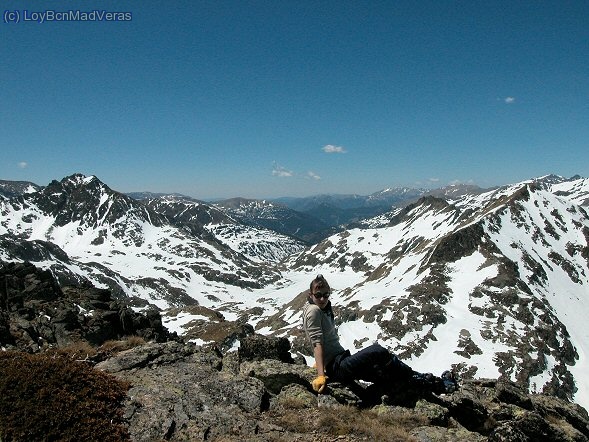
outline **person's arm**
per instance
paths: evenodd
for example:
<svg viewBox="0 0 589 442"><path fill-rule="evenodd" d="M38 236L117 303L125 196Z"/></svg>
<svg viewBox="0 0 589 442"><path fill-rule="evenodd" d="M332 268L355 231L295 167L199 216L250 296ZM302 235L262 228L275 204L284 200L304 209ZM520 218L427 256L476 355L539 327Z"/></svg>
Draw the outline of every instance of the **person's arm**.
<svg viewBox="0 0 589 442"><path fill-rule="evenodd" d="M327 376L325 376L324 360L323 353L323 347L321 343L315 343L314 346L314 353L317 373L317 377L311 382L313 390L318 393L322 393L326 387L327 381Z"/></svg>
<svg viewBox="0 0 589 442"><path fill-rule="evenodd" d="M313 390L318 393L322 393L324 390L327 383L327 378L325 375L325 366L323 347L322 343L323 339L323 331L321 327L321 316L318 308L313 308L310 310L305 312L303 322L306 333L310 340L313 347L313 351L315 360L315 364L317 372L317 377L311 382Z"/></svg>
<svg viewBox="0 0 589 442"><path fill-rule="evenodd" d="M323 352L323 347L321 343L316 343L314 346L314 355L317 372L318 377L319 376L325 376L325 371Z"/></svg>

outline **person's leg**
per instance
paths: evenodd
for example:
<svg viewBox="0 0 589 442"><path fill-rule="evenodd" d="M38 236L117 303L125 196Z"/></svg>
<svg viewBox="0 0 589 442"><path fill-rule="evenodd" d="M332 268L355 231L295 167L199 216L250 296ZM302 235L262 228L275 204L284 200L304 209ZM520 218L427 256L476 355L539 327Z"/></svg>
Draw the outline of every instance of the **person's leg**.
<svg viewBox="0 0 589 442"><path fill-rule="evenodd" d="M389 360L383 368L383 370L386 374L386 376L392 378L400 380L406 379L411 377L417 373L409 366L398 358L395 354L389 353Z"/></svg>
<svg viewBox="0 0 589 442"><path fill-rule="evenodd" d="M369 382L380 382L387 381L393 378L406 379L412 377L413 370L386 349L378 344L373 345L338 361L333 368L333 376L334 380L346 381L359 380L363 380Z"/></svg>
<svg viewBox="0 0 589 442"><path fill-rule="evenodd" d="M430 373L419 373L400 360L397 356L378 344L374 344L352 355L346 355L340 358L336 358L331 368L330 378L335 381L348 382L356 380L361 380L373 383L381 389L385 390L401 388L404 384L422 390L431 391L437 394L444 393L449 393L457 389L457 384L454 378L450 376L437 377Z"/></svg>

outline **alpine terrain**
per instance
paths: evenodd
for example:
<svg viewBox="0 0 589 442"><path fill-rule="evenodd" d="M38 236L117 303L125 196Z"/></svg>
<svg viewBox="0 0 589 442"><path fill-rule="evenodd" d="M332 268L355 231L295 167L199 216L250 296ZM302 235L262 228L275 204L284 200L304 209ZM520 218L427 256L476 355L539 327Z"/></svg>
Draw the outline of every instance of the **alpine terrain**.
<svg viewBox="0 0 589 442"><path fill-rule="evenodd" d="M237 222L215 209L195 201L176 197L164 197L146 204L114 191L95 177L73 175L58 182L54 181L37 191L14 196L4 193L0 201L0 259L7 261L30 261L41 267L51 269L61 283L76 281L89 281L98 286L111 288L119 296L142 299L163 308L196 304L198 298L211 299L213 304L232 300L236 295L278 281L281 275L272 265L287 255L302 250L302 243L268 230L250 228ZM267 265L258 265L263 260Z"/></svg>
<svg viewBox="0 0 589 442"><path fill-rule="evenodd" d="M417 370L440 373L449 367L465 378L498 378L512 381L532 392L545 392L589 407L589 333L583 323L589 314L589 217L587 213L589 179L549 176L491 190L459 188L415 195L373 218L357 219L339 232L309 246L295 238L296 230L280 233L267 220L280 224L275 213L288 213L291 218L304 219L300 212L282 207L268 215L269 203L247 201L248 211L243 210L245 202L210 204L179 195L145 195L139 200L112 190L97 178L73 175L43 187L27 183L0 183L0 260L7 262L30 262L53 273L60 283L84 282L112 290L119 299L127 298L137 311L151 304L161 309L165 326L198 344L209 343L211 330L246 323L261 334L289 338L293 350L311 361L301 328L301 308L305 300L297 296L315 275L322 272L333 288L332 300L343 345L353 351L379 340ZM325 223L317 222L317 229L325 229Z"/></svg>

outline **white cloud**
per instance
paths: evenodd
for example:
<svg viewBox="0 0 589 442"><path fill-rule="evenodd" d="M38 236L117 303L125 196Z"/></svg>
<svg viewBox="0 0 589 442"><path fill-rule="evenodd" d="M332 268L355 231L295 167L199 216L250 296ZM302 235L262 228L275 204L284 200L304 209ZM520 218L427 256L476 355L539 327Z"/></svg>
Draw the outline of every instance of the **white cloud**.
<svg viewBox="0 0 589 442"><path fill-rule="evenodd" d="M507 104L511 104L515 103L516 99L513 97L509 96L509 97L504 98L504 102Z"/></svg>
<svg viewBox="0 0 589 442"><path fill-rule="evenodd" d="M308 171L307 174L307 178L313 179L316 180L321 180L321 177L312 171Z"/></svg>
<svg viewBox="0 0 589 442"><path fill-rule="evenodd" d="M436 183L440 181L440 179L438 178L429 178L428 181L432 183Z"/></svg>
<svg viewBox="0 0 589 442"><path fill-rule="evenodd" d="M449 182L448 185L474 185L475 183L473 179L467 180L461 180L457 179Z"/></svg>
<svg viewBox="0 0 589 442"><path fill-rule="evenodd" d="M275 163L274 162L272 173L273 176L284 177L289 177L293 176L293 172Z"/></svg>
<svg viewBox="0 0 589 442"><path fill-rule="evenodd" d="M28 163L24 161L20 161L22 162L17 163L17 166L22 169L24 169L28 167Z"/></svg>
<svg viewBox="0 0 589 442"><path fill-rule="evenodd" d="M346 153L346 152L345 148L341 146L330 145L326 145L321 149L326 153Z"/></svg>

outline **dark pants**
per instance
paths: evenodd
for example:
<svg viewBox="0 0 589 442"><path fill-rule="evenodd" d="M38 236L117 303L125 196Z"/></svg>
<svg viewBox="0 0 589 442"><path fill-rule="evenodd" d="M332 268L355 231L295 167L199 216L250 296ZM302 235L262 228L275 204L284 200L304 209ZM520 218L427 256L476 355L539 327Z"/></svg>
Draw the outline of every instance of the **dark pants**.
<svg viewBox="0 0 589 442"><path fill-rule="evenodd" d="M415 372L395 355L391 353L386 349L378 344L374 344L352 355L347 351L337 356L327 367L327 376L334 381L345 383L357 380L361 380L385 386L391 384L410 380L412 376Z"/></svg>

